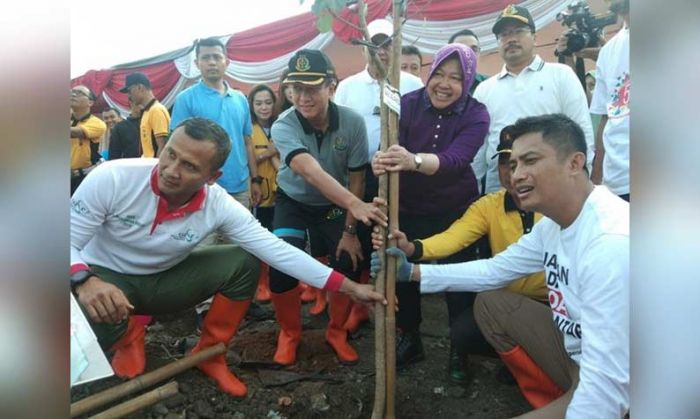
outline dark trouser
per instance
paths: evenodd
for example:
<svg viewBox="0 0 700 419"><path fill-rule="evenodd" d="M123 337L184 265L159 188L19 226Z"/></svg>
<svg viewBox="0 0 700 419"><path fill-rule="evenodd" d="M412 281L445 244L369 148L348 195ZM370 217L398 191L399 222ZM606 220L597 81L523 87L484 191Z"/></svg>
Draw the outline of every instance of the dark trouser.
<svg viewBox="0 0 700 419"><path fill-rule="evenodd" d="M451 336L458 332L471 342L477 348L483 346L483 338L471 314L476 293L469 292L446 292L446 298ZM409 240L426 238L446 230L463 213L455 212L432 216L420 216L404 213L400 213L399 217L401 230L406 234ZM417 331L422 320L419 283L414 282L396 284L396 293L400 303L400 307L397 317L397 326L405 331ZM474 260L474 246L470 246L444 259L438 260L438 264L456 263ZM458 343L453 340L454 345ZM459 322L459 326L455 325Z"/></svg>
<svg viewBox="0 0 700 419"><path fill-rule="evenodd" d="M126 297L135 308L133 314L162 314L176 312L192 307L217 293L221 293L227 298L240 301L252 299L257 286L260 266L259 260L246 252L241 247L230 245L220 245L195 250L184 260L170 269L159 273L147 275L130 275L122 274L100 266L91 266L91 270L103 280L113 284L123 291ZM127 321L116 324L90 323L103 349L109 349L127 329Z"/></svg>
<svg viewBox="0 0 700 419"><path fill-rule="evenodd" d="M474 305L475 318L484 336L497 352L504 353L520 345L529 356L565 393L560 397L544 407L522 416L528 418L563 418L567 407L571 400L579 379L578 375L579 367L568 355L565 349L562 334L553 322L551 310L548 306L522 295L503 290L498 290L480 293Z"/></svg>
<svg viewBox="0 0 700 419"><path fill-rule="evenodd" d="M83 174L76 175L72 175L71 173L71 190L70 192L71 196L72 196L77 188L87 175L81 175Z"/></svg>
<svg viewBox="0 0 700 419"><path fill-rule="evenodd" d="M306 249L307 233L314 239L313 250L314 256L328 255L330 266L334 269L354 280L359 279L359 269L353 272L352 261L346 252L341 253L340 259L336 258L336 250L343 233L345 222L345 211L335 206L313 206L304 204L294 200L278 189L273 225L274 227L273 233L288 243L300 249ZM270 280L270 288L273 293L283 293L296 287L298 283L296 279L271 267L269 276Z"/></svg>
<svg viewBox="0 0 700 419"><path fill-rule="evenodd" d="M272 231L274 214L275 208L276 207L272 206L267 207L255 207L255 214L256 218L260 221L261 225L271 231Z"/></svg>
<svg viewBox="0 0 700 419"><path fill-rule="evenodd" d="M619 195L619 197L628 202L630 202L630 194L628 193L629 194L625 194Z"/></svg>

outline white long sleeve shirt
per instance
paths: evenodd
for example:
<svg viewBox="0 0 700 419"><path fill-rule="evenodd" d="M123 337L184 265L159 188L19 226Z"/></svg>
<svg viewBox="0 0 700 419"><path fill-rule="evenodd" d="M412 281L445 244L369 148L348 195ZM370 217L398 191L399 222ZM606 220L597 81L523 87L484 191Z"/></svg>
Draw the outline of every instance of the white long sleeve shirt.
<svg viewBox="0 0 700 419"><path fill-rule="evenodd" d="M563 332L565 347L569 355L580 367L580 381L567 410L566 418L589 418L594 411L597 418L621 418L629 406L629 204L616 196L604 186L598 186L591 192L575 222L564 230L551 219L543 217L530 233L491 259L458 264L438 265L421 265L421 293L431 293L445 291L482 291L501 288L513 280L544 269L554 323Z"/></svg>
<svg viewBox="0 0 700 419"><path fill-rule="evenodd" d="M577 123L583 130L587 144L587 165L590 173L594 152L594 138L591 120L584 89L572 69L564 64L544 62L539 56L535 56L531 64L516 75L507 71L506 66L502 68L501 72L480 83L473 94L474 98L486 105L491 119L488 136L471 165L478 180L486 175L485 193L491 193L501 189L497 168L497 160L490 159L496 152L501 130L506 126L515 123L519 118L556 113L564 114Z"/></svg>
<svg viewBox="0 0 700 419"><path fill-rule="evenodd" d="M94 169L71 198L71 272L88 268L84 265L99 265L118 272L136 275L152 274L166 270L184 260L201 240L216 231L272 267L315 287L339 287L342 276L300 250L286 243L261 226L251 213L234 199L219 185L205 185L187 205L169 212L166 202L158 193L157 180L157 159L121 159L107 162Z"/></svg>
<svg viewBox="0 0 700 419"><path fill-rule="evenodd" d="M371 77L366 67L364 70L346 78L339 83L333 101L337 104L350 107L364 118L367 131L369 156L370 160L380 148L380 118L379 114L380 98L380 82ZM423 86L421 79L409 73L401 71L399 92L402 96Z"/></svg>

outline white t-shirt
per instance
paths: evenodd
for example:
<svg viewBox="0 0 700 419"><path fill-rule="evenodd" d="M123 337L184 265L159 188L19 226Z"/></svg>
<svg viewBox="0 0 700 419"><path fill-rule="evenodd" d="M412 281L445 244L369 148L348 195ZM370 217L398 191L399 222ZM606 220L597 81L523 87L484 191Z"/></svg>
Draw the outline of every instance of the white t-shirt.
<svg viewBox="0 0 700 419"><path fill-rule="evenodd" d="M629 100L631 83L629 69L629 28L623 28L600 50L596 68L596 83L590 109L591 114L607 115L608 119L603 132L603 143L605 150L605 155L603 163L603 182L613 192L619 195L630 193L629 178L629 159L630 113Z"/></svg>
<svg viewBox="0 0 700 419"><path fill-rule="evenodd" d="M505 126L515 123L519 118L556 113L562 113L578 123L584 132L588 146L587 157L589 172L593 161L594 139L592 125L584 89L572 69L566 65L557 63L546 63L537 55L530 65L517 75L508 72L504 66L501 72L480 83L473 94L474 98L486 105L491 119L488 136L471 165L478 181L486 174L485 194L501 189L497 168L497 159L492 159L500 139L500 132Z"/></svg>
<svg viewBox="0 0 700 419"><path fill-rule="evenodd" d="M217 184L205 186L197 205L189 211L180 209L167 213L159 207L160 197L154 189L152 178L158 159L137 158L109 161L100 165L88 175L71 199L71 265L99 265L118 272L136 275L154 274L171 268L186 258L201 240L216 231L272 267L315 287L324 288L332 270L302 251L286 243L261 226L252 214Z"/></svg>
<svg viewBox="0 0 700 419"><path fill-rule="evenodd" d="M381 132L380 129L380 118L379 111L380 91L379 82L371 77L367 69L350 76L339 83L333 100L336 104L348 106L357 112L364 118L367 131L369 156L370 160L379 149ZM409 73L401 71L400 76L400 85L399 92L403 95L423 87L423 83L421 79Z"/></svg>
<svg viewBox="0 0 700 419"><path fill-rule="evenodd" d="M554 322L563 334L566 351L580 367L580 381L567 410L566 418L588 418L593 411L598 418L620 418L628 410L629 402L629 204L616 196L604 186L597 186L586 200L577 218L570 226L563 230L551 219L543 217L528 234L491 259L457 264L439 265L421 265L421 292L464 291L476 292L501 288L518 278L544 269Z"/></svg>

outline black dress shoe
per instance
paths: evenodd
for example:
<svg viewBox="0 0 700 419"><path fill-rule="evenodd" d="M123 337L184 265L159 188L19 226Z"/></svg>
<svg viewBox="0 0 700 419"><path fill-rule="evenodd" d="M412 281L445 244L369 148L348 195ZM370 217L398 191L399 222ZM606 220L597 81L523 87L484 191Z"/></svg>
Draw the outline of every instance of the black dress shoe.
<svg viewBox="0 0 700 419"><path fill-rule="evenodd" d="M467 374L469 362L469 358L466 354L462 355L451 345L448 361L448 374L450 381L451 381L457 384L465 384L468 379Z"/></svg>
<svg viewBox="0 0 700 419"><path fill-rule="evenodd" d="M397 367L401 368L425 359L425 356L421 339L418 331L402 331L397 328L396 339L396 361Z"/></svg>

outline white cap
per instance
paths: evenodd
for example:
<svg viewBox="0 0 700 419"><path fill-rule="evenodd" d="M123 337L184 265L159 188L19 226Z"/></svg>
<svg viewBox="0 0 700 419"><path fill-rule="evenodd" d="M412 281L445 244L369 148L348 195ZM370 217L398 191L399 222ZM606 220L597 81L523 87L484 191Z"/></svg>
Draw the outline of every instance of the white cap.
<svg viewBox="0 0 700 419"><path fill-rule="evenodd" d="M376 19L368 24L367 27L370 37L370 39L379 34L383 34L389 37L392 36L394 31L392 22L385 19Z"/></svg>

